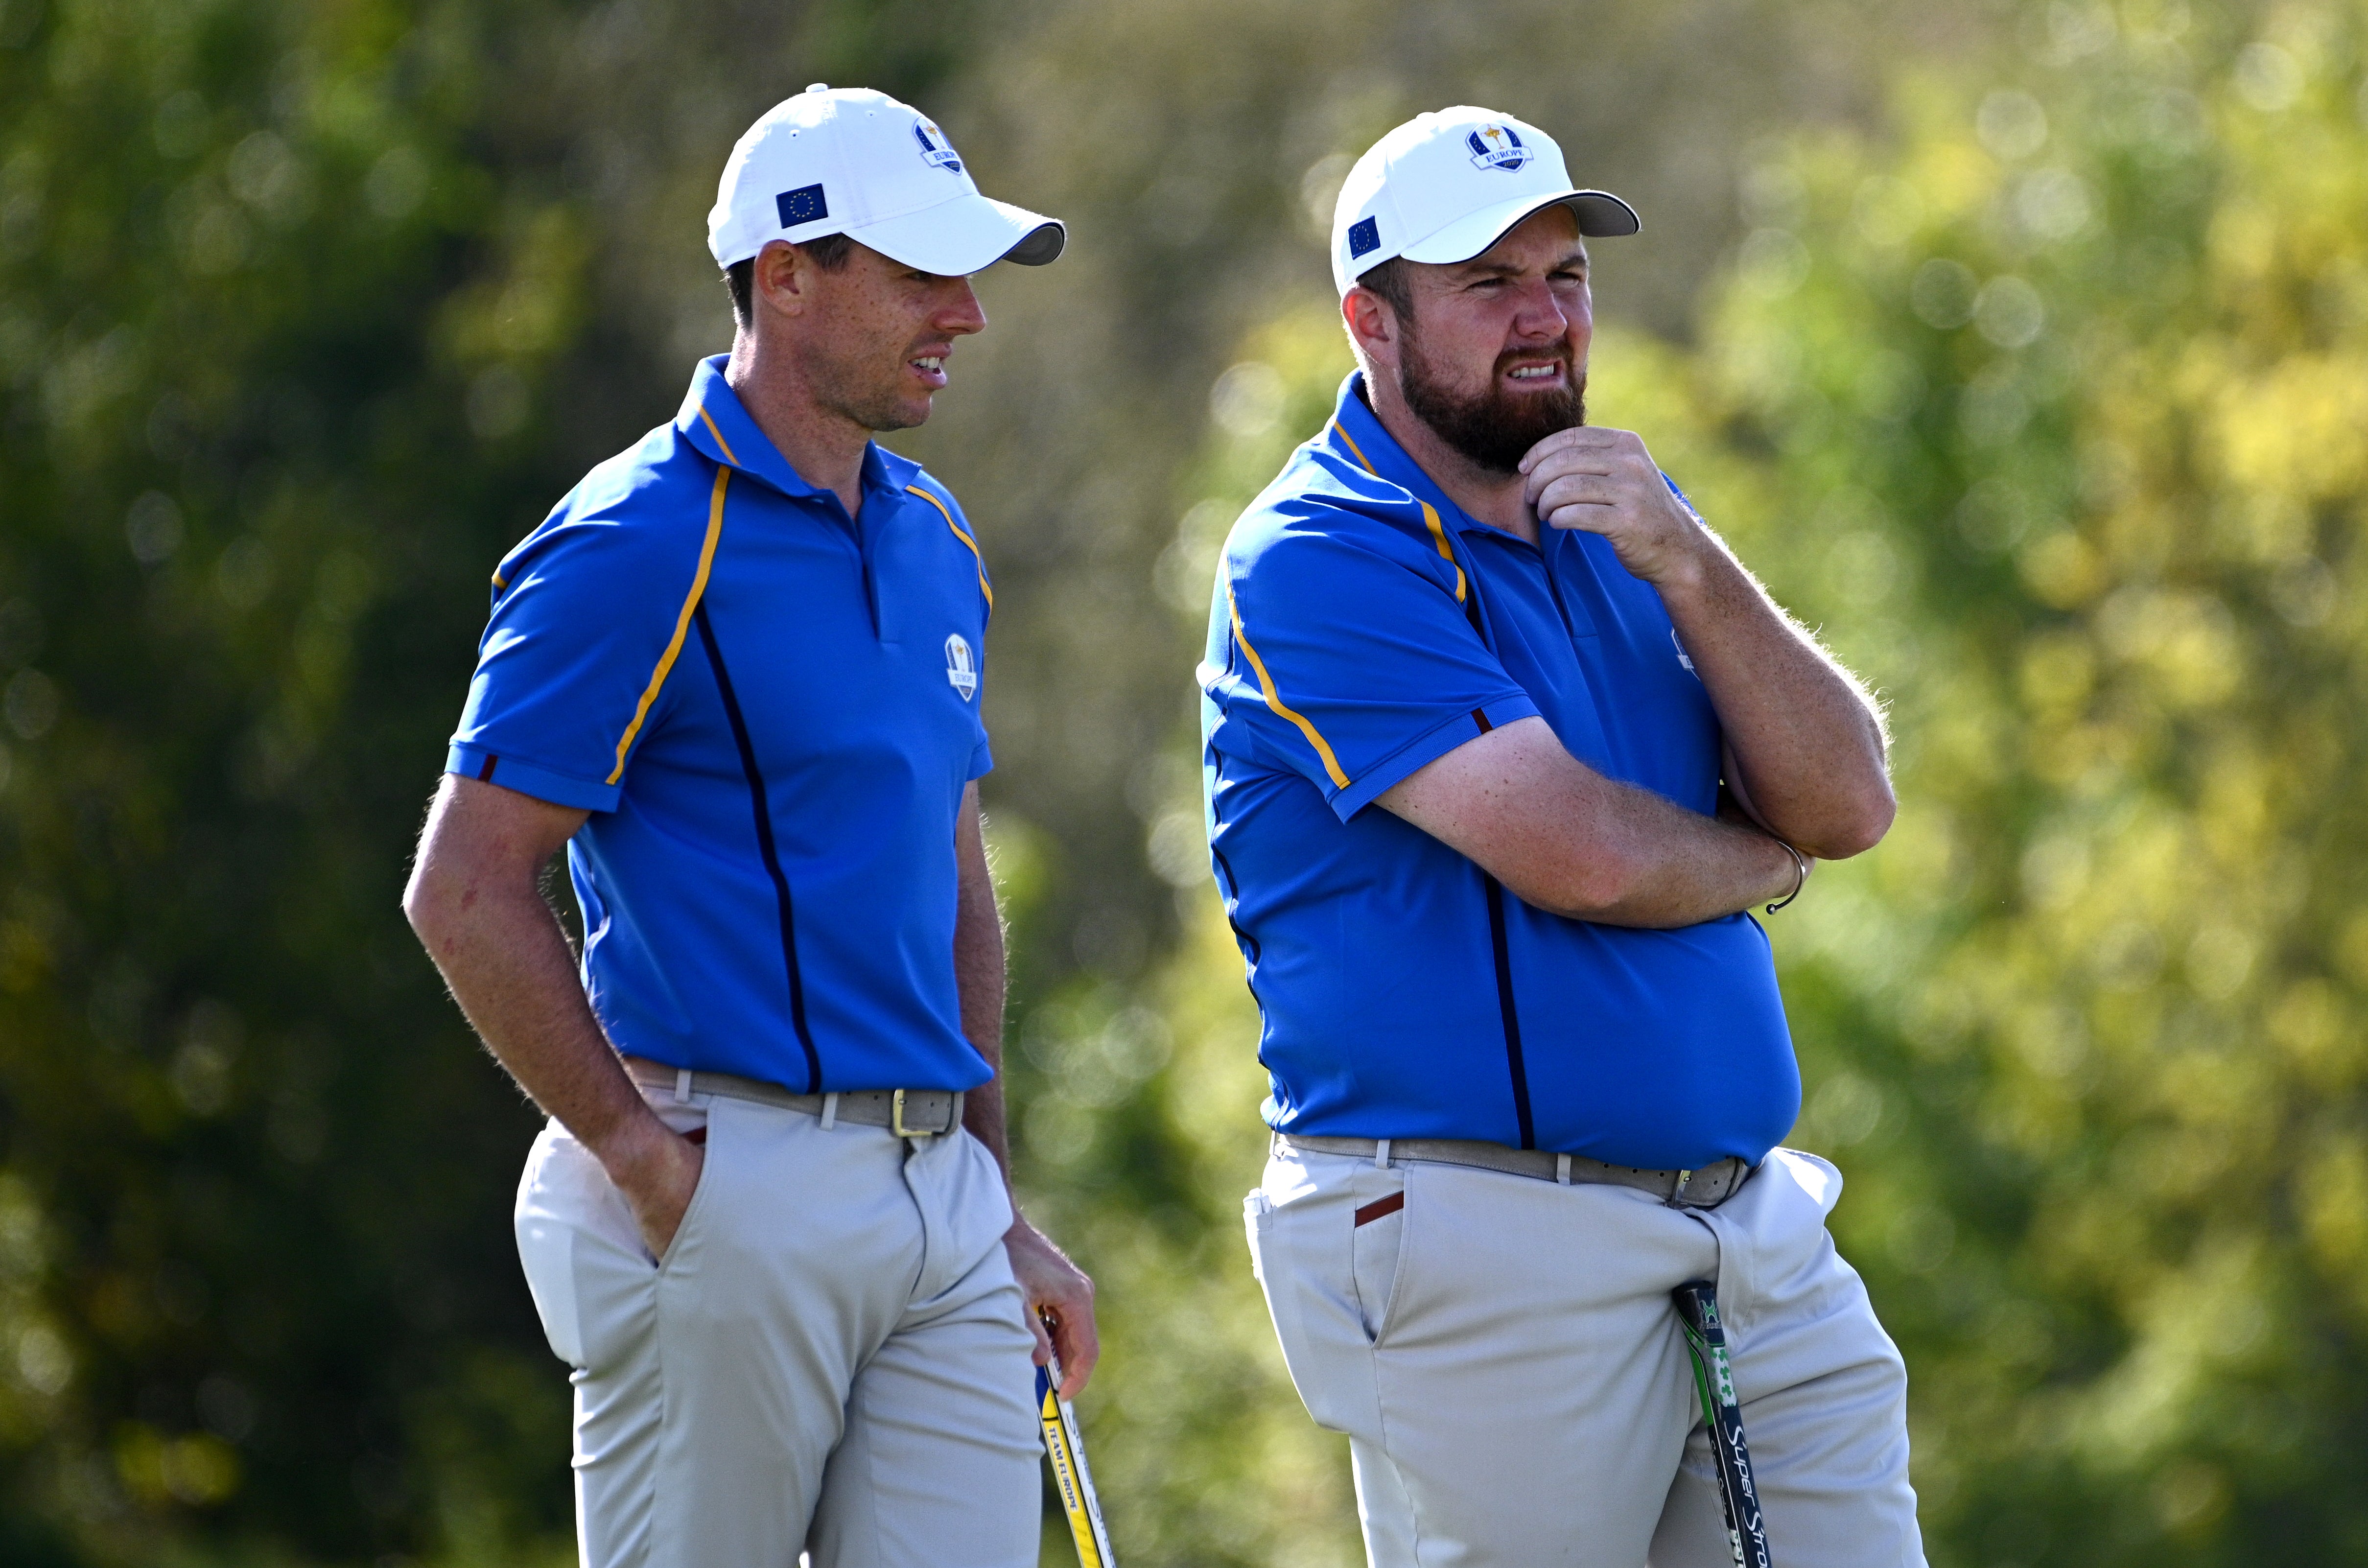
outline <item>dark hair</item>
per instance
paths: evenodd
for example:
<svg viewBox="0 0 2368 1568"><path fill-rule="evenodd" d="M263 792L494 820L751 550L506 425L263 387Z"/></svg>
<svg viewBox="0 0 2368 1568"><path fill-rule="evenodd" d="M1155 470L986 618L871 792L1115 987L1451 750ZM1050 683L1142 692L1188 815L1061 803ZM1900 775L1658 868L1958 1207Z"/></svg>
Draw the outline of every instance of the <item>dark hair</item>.
<svg viewBox="0 0 2368 1568"><path fill-rule="evenodd" d="M738 261L725 269L724 276L736 325L745 330L753 323L753 270L755 256ZM835 272L843 269L851 257L855 243L844 232L821 236L798 245L823 271Z"/></svg>
<svg viewBox="0 0 2368 1568"><path fill-rule="evenodd" d="M1356 285L1376 294L1388 304L1404 330L1411 334L1414 319L1411 272L1404 257L1394 257L1369 269L1355 280Z"/></svg>

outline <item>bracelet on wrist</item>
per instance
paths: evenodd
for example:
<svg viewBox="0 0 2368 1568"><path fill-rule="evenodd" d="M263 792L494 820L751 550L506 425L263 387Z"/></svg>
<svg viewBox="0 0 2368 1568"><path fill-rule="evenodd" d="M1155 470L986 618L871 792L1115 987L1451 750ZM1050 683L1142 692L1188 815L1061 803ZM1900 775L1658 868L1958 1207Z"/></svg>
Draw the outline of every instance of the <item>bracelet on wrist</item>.
<svg viewBox="0 0 2368 1568"><path fill-rule="evenodd" d="M1793 903L1799 895L1804 885L1808 870L1807 859L1800 852L1784 840L1776 839L1794 862L1796 867L1796 881L1794 888L1783 899L1765 905L1765 913L1771 915Z"/></svg>

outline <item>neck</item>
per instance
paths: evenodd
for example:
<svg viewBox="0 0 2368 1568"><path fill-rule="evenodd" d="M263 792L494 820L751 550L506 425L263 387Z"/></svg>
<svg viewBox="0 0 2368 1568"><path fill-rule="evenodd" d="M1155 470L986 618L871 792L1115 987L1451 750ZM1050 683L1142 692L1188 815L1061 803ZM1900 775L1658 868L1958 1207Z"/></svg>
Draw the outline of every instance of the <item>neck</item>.
<svg viewBox="0 0 2368 1568"><path fill-rule="evenodd" d="M860 508L862 462L873 432L825 403L802 365L778 346L760 343L753 332L737 332L724 378L759 428L802 479L837 496L851 517Z"/></svg>
<svg viewBox="0 0 2368 1568"><path fill-rule="evenodd" d="M1466 515L1475 520L1512 534L1535 547L1539 537L1536 517L1525 500L1523 475L1504 473L1477 465L1447 443L1408 408L1393 378L1378 376L1369 369L1363 379L1368 403L1384 428L1415 462Z"/></svg>

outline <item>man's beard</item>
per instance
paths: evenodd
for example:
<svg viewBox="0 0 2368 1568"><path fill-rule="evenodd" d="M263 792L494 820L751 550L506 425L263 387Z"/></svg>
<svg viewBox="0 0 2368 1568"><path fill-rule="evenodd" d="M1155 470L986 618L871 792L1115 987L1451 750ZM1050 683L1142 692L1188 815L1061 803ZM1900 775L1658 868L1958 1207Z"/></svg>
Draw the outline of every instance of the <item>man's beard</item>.
<svg viewBox="0 0 2368 1568"><path fill-rule="evenodd" d="M1505 353L1492 365L1486 392L1474 397L1451 391L1409 332L1404 339L1401 365L1401 389L1409 410L1452 449L1481 469L1507 474L1518 472L1520 461L1545 436L1586 424L1584 376L1577 373L1565 348L1556 350L1563 365L1565 384L1553 392L1514 392L1504 388L1500 376L1508 360L1537 358L1536 351Z"/></svg>

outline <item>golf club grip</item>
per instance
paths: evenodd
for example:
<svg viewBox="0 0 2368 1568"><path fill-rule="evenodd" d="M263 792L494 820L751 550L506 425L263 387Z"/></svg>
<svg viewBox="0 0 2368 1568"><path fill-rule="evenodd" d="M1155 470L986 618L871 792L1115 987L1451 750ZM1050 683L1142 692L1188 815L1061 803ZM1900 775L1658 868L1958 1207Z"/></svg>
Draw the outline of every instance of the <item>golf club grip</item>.
<svg viewBox="0 0 2368 1568"><path fill-rule="evenodd" d="M1074 1411L1058 1394L1061 1374L1057 1357L1046 1367L1037 1369L1036 1389L1040 1424L1059 1494L1083 1568L1117 1568L1099 1506Z"/></svg>
<svg viewBox="0 0 2368 1568"><path fill-rule="evenodd" d="M1735 1562L1741 1568L1772 1568L1764 1517L1757 1493L1713 1285L1697 1279L1680 1286L1672 1293L1694 1365Z"/></svg>

